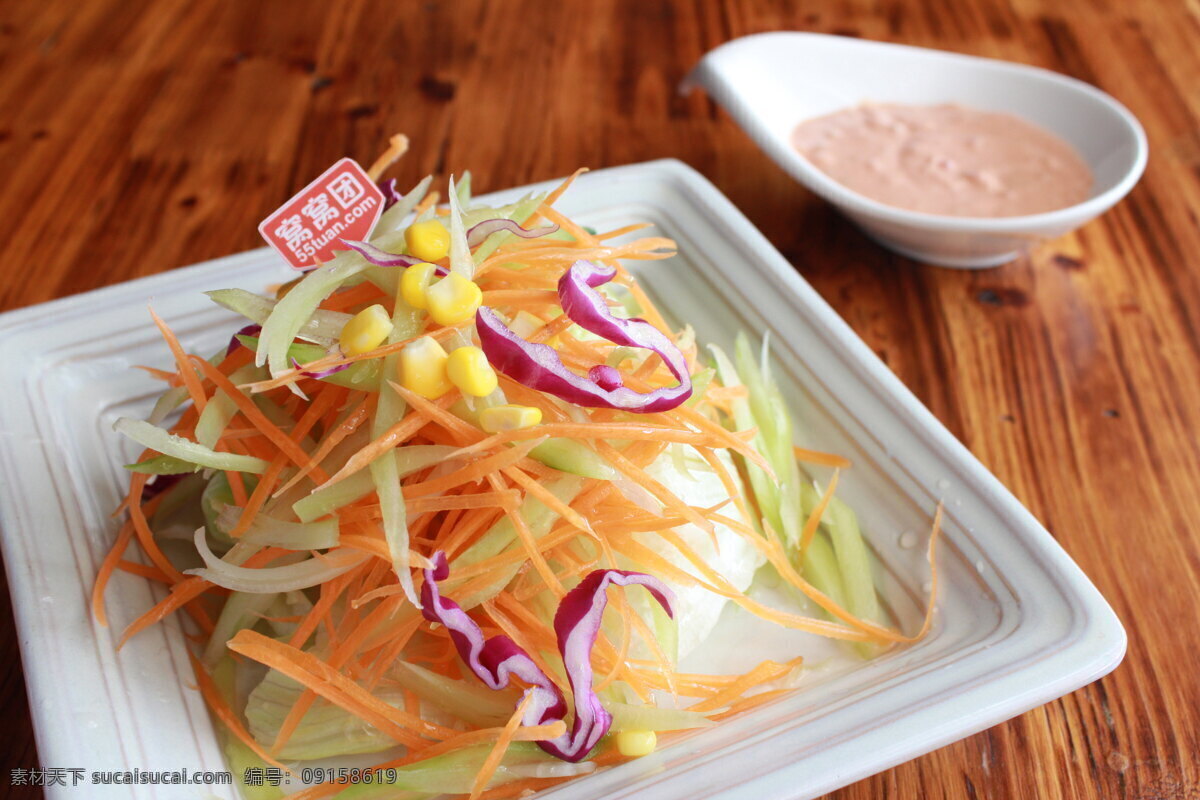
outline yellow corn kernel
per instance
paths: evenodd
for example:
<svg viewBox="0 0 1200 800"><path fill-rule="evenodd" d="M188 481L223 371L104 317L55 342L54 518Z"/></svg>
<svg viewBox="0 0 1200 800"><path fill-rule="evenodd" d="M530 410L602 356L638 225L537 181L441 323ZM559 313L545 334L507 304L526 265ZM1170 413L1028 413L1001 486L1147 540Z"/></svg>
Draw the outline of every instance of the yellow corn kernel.
<svg viewBox="0 0 1200 800"><path fill-rule="evenodd" d="M429 220L422 222L415 223L405 230L405 239L409 253L425 261L436 261L446 257L449 251L450 235L444 224L437 220Z"/></svg>
<svg viewBox="0 0 1200 800"><path fill-rule="evenodd" d="M428 305L426 295L435 273L436 266L425 261L406 268L400 279L400 293L407 304L417 309L426 309Z"/></svg>
<svg viewBox="0 0 1200 800"><path fill-rule="evenodd" d="M455 325L468 320L474 316L482 301L482 292L474 282L456 273L450 273L428 289L425 294L430 315L435 322L441 325Z"/></svg>
<svg viewBox="0 0 1200 800"><path fill-rule="evenodd" d="M374 304L354 315L344 326L341 332L339 341L342 352L346 355L357 355L368 352L383 344L393 329L393 324L389 314L382 305Z"/></svg>
<svg viewBox="0 0 1200 800"><path fill-rule="evenodd" d="M542 412L539 408L512 404L491 407L482 410L479 416L480 425L487 433L495 433L532 427L538 425L542 419Z"/></svg>
<svg viewBox="0 0 1200 800"><path fill-rule="evenodd" d="M453 388L446 375L448 356L439 343L431 337L426 336L409 343L400 353L399 364L400 382L402 386L427 399L437 399Z"/></svg>
<svg viewBox="0 0 1200 800"><path fill-rule="evenodd" d="M446 369L449 380L465 394L477 397L484 397L491 394L497 388L498 382L496 374L483 351L476 346L461 346L449 353Z"/></svg>
<svg viewBox="0 0 1200 800"><path fill-rule="evenodd" d="M617 733L616 738L617 748L621 755L628 757L639 757L649 755L656 749L657 740L655 731L631 730L624 730Z"/></svg>

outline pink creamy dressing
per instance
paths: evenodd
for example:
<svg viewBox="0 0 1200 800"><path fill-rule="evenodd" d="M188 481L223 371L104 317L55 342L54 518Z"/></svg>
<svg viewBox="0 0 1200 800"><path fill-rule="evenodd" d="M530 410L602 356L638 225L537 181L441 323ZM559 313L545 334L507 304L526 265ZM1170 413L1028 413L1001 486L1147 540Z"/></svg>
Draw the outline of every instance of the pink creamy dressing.
<svg viewBox="0 0 1200 800"><path fill-rule="evenodd" d="M1039 213L1072 206L1088 197L1093 183L1090 168L1070 144L1040 127L1010 114L980 111L955 105L915 106L882 104L860 106L802 122L793 133L793 145L825 174L846 187L882 203L919 212L966 217L1000 217Z"/></svg>

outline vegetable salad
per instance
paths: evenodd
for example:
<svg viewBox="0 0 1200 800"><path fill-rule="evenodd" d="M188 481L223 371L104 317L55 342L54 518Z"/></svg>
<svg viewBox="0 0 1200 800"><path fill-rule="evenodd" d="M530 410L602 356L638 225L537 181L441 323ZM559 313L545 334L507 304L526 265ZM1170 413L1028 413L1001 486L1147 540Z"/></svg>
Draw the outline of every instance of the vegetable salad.
<svg viewBox="0 0 1200 800"><path fill-rule="evenodd" d="M127 627L122 642L170 616L185 615L199 689L216 720L232 769L281 769L281 785L242 785L246 798L515 798L653 751L677 737L766 703L792 687L802 661L763 661L743 675L680 672L680 659L705 646L728 605L782 626L844 641L862 657L916 638L893 629L881 608L857 517L834 493L845 458L796 446L794 424L762 346L741 335L731 353L701 344L692 328L672 329L630 271L673 256L674 244L635 225L599 232L577 224L554 207L573 181L496 208L473 200L469 175L449 184L444 204L428 177L404 195L383 182L388 205L368 241L351 241L330 261L265 295L234 288L209 292L213 301L247 318L217 354L188 354L163 320L153 316L175 361L172 370L147 369L167 386L147 420L121 419L114 427L146 449L130 469L124 524L94 586L94 614L105 625L104 588L118 570L163 584L164 598ZM756 582L770 578L793 602L769 605L751 595ZM330 762L363 765L353 778L318 768ZM145 558L125 560L132 543Z"/></svg>

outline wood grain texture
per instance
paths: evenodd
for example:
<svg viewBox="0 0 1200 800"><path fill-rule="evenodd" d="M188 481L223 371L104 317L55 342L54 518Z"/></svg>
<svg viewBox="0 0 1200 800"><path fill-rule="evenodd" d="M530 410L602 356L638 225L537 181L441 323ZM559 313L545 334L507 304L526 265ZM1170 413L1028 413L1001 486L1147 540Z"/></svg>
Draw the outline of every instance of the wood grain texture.
<svg viewBox="0 0 1200 800"><path fill-rule="evenodd" d="M398 171L401 184L470 167L483 190L560 176L580 165L600 167L674 155L699 169L738 205L901 378L1048 527L1115 606L1130 633L1129 656L1111 676L1066 698L836 793L838 800L877 798L1200 798L1200 446L1200 222L1200 5L1194 0L833 0L817 2L615 0L611 2L358 2L126 0L8 0L0 6L0 239L0 309L14 308L259 246L255 223L343 154L369 161L387 134L404 129L416 145ZM777 29L805 29L936 47L1049 67L1096 84L1125 102L1147 127L1152 153L1148 172L1131 196L1100 220L1003 269L972 273L920 266L878 248L775 168L727 117L702 96L679 96L674 88L703 52L735 36ZM30 798L38 791L7 786L8 769L36 764L16 642L7 606L0 613L0 717L6 730L0 798Z"/></svg>

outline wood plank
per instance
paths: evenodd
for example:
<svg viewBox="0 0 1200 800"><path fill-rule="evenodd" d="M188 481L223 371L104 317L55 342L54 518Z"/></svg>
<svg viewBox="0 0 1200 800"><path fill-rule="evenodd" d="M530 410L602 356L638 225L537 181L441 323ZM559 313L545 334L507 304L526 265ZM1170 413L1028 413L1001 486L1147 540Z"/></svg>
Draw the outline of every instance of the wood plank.
<svg viewBox="0 0 1200 800"><path fill-rule="evenodd" d="M405 130L415 147L397 171L401 184L471 168L481 190L560 176L583 164L599 167L666 156L679 157L708 175L756 224L904 381L1040 518L1113 603L1130 632L1130 656L1111 677L1040 709L836 793L837 798L1188 798L1200 794L1200 628L1200 489L1200 272L1193 263L1200 250L1200 7L1194 0L1128 3L1100 0L837 0L817 4L773 0L451 3L128 0L11 0L0 7L0 212L9 234L0 241L0 310L18 307L258 246L255 223L343 153L368 160L388 133ZM1103 218L1007 267L975 274L920 266L881 250L783 174L706 97L677 95L675 87L703 52L735 36L777 29L802 29L896 41L1032 63L1091 81L1124 101L1146 126L1153 154L1145 178L1128 199ZM17 745L5 749L3 768L35 766L17 648L4 592L0 614L0 713ZM0 773L0 798L36 798L40 791L5 786Z"/></svg>

